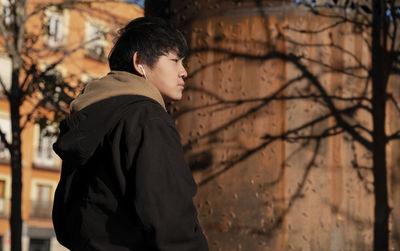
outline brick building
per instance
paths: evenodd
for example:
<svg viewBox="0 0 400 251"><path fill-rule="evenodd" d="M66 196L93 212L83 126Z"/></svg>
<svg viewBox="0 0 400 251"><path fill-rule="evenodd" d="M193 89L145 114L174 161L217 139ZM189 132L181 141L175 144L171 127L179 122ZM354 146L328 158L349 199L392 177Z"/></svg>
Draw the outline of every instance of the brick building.
<svg viewBox="0 0 400 251"><path fill-rule="evenodd" d="M90 4L79 4L69 1L67 6L61 8L53 1L28 1L27 8L27 14L35 13L26 24L27 32L39 34L37 41L32 45L33 51L30 57L37 57L38 67L44 68L73 49L74 53L70 55L52 71L53 74L67 78L71 76L83 83L106 74L109 70L107 63L107 56L112 44L112 34L125 23L135 18L143 15L143 8L131 1L104 1L98 2L94 1ZM57 241L52 228L51 215L52 202L59 177L61 164L59 159L52 150L52 145L55 140L51 133L57 129L49 127L41 129L39 125L32 123L28 123L22 133L22 211L23 227L22 242L23 250L64 250ZM4 144L0 144L0 250L10 250L10 228L9 224L11 193L11 179L10 154ZM4 48L4 39L0 35L0 75L7 88L11 85L11 63ZM11 125L8 100L3 94L0 98L0 127L9 140L11 137ZM10 14L9 0L0 0L3 24L10 24L13 20ZM26 102L20 107L21 114L29 112L32 107ZM67 1L61 1L64 5Z"/></svg>

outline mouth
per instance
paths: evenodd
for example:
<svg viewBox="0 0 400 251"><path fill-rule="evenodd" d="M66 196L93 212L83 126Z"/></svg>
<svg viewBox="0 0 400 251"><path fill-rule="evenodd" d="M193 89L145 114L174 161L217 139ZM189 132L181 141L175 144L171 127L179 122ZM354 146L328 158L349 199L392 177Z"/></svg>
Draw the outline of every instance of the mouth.
<svg viewBox="0 0 400 251"><path fill-rule="evenodd" d="M184 86L186 85L182 84L178 84L178 86L182 89L184 89Z"/></svg>

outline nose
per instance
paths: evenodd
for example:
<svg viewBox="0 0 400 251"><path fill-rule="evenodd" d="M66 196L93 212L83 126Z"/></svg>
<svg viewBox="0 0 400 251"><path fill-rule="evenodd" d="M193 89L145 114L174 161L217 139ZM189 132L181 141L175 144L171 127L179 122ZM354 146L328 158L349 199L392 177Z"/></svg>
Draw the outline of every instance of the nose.
<svg viewBox="0 0 400 251"><path fill-rule="evenodd" d="M183 79L187 77L187 72L184 66L182 65L184 64L180 64L179 77L183 78Z"/></svg>

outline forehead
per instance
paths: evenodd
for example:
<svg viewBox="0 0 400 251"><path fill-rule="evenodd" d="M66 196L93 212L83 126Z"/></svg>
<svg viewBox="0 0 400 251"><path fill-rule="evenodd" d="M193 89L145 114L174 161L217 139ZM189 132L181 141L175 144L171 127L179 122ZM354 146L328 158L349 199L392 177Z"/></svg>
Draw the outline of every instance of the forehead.
<svg viewBox="0 0 400 251"><path fill-rule="evenodd" d="M169 50L169 51L163 54L162 56L171 57L178 57L179 59L178 52L174 50Z"/></svg>
<svg viewBox="0 0 400 251"><path fill-rule="evenodd" d="M182 59L186 57L187 56L185 52L183 52L177 47L173 48L171 48L167 50L168 51L163 54L165 55L174 56L179 58Z"/></svg>

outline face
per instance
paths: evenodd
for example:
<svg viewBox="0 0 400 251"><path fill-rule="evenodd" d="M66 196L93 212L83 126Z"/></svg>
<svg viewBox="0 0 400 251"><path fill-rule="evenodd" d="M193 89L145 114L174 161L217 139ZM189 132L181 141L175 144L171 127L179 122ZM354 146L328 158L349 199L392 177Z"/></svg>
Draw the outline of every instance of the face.
<svg viewBox="0 0 400 251"><path fill-rule="evenodd" d="M179 58L175 53L171 52L167 54L160 56L158 60L151 69L145 64L144 67L146 74L147 80L151 82L161 93L165 101L179 100L182 98L182 94L185 84L183 79L187 77L187 73L183 65L183 58Z"/></svg>

